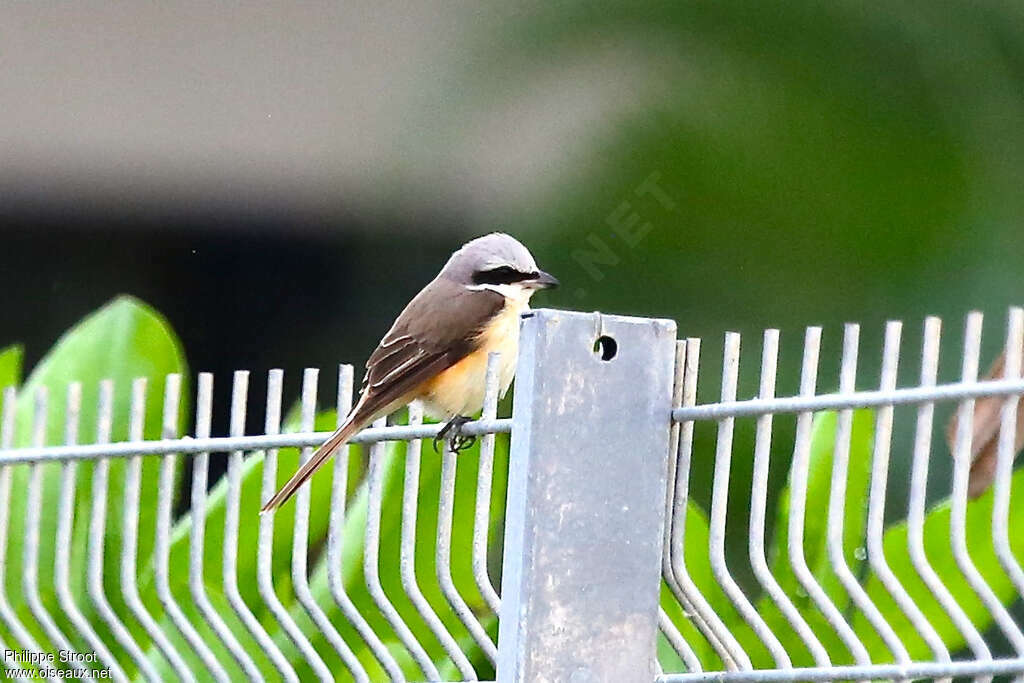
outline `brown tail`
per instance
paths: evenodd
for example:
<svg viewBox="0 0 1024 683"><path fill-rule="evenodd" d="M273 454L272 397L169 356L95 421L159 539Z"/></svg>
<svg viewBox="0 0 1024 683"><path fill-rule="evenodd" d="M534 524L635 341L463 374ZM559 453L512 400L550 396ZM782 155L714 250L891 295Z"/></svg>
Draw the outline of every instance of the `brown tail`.
<svg viewBox="0 0 1024 683"><path fill-rule="evenodd" d="M279 507L289 500L302 484L306 482L329 457L368 422L358 409L353 411L345 423L334 432L316 451L306 463L302 465L291 478L260 510L261 514Z"/></svg>

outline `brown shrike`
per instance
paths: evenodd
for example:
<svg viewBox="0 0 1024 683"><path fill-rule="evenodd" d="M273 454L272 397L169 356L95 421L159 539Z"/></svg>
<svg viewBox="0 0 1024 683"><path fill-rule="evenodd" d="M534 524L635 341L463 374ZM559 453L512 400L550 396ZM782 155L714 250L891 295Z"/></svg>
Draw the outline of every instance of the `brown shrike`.
<svg viewBox="0 0 1024 683"><path fill-rule="evenodd" d="M421 400L428 415L449 421L441 436L482 409L488 354L500 352L498 372L501 395L505 394L515 374L521 313L529 309L529 300L537 290L557 286L558 280L539 269L530 252L517 240L506 234L494 233L470 241L454 252L439 274L410 301L367 361L360 399L343 424L263 507L261 513L281 506L343 444L365 426L415 400Z"/></svg>

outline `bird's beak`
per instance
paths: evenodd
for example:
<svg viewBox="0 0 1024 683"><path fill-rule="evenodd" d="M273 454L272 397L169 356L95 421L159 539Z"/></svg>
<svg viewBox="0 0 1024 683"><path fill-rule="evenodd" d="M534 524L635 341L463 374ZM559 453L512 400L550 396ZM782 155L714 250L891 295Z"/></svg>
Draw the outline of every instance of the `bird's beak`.
<svg viewBox="0 0 1024 683"><path fill-rule="evenodd" d="M538 289L545 289L558 287L560 283L559 280L550 274L543 271L538 271L538 276L526 282L529 286Z"/></svg>

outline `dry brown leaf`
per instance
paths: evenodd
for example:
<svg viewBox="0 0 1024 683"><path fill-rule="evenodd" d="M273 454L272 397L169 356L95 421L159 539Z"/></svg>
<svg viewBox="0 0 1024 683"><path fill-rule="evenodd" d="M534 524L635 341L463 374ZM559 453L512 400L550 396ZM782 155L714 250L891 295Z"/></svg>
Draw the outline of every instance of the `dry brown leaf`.
<svg viewBox="0 0 1024 683"><path fill-rule="evenodd" d="M1006 397L1000 396L992 396L978 399L975 404L971 453L971 465L968 489L968 496L973 499L982 495L991 485L995 477L998 453L998 446L1002 408ZM1024 399L1018 404L1015 453L1019 453L1024 446ZM984 379L1003 379L1005 375L1005 352L996 360ZM947 441L951 453L955 452L958 413L954 413L947 427Z"/></svg>

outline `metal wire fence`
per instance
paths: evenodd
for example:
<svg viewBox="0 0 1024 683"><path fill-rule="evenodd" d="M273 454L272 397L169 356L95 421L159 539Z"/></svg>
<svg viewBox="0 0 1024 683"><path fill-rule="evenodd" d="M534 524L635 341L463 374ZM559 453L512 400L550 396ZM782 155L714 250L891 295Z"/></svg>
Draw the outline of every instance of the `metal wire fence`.
<svg viewBox="0 0 1024 683"><path fill-rule="evenodd" d="M480 450L459 466L453 453L428 454L429 466L422 468L421 439L435 435L438 426L422 424L422 410L412 405L405 425L376 424L353 439L366 453L339 453L328 481L299 492L294 509L257 516L255 511L323 437L315 433L318 371L305 371L297 428L301 432L281 434L283 372L273 369L266 380L265 427L261 435L244 436L249 378L245 371L233 375L229 436L211 437L213 378L207 373L198 377L194 437L176 438L182 378L169 376L163 393L163 440L142 441L147 384L140 379L131 386L129 442L107 443L114 421L115 386L104 382L99 389L97 444L75 445L81 411L82 387L72 383L67 394L64 446L45 446L48 394L34 396L33 447L12 449L17 404L13 388L5 392L0 484L0 630L8 673L17 676L96 667L114 679L185 680L477 680L477 671L493 672L496 593L488 576L488 542L505 490L493 489L496 435L509 430L510 421L494 419L497 402L496 382L489 371L485 416L464 431L482 436ZM180 458L191 457L191 494L180 520L171 520L177 492L182 489ZM352 403L352 367L340 368L337 415L343 416ZM227 456L227 474L209 490L210 457ZM455 506L473 511L454 525ZM421 582L424 564L434 570L429 586ZM499 456L499 467L507 467L507 446ZM468 492L455 495L456 478ZM457 532L458 555L451 550Z"/></svg>
<svg viewBox="0 0 1024 683"><path fill-rule="evenodd" d="M857 391L859 327L846 326L837 385L818 376L822 330L807 329L798 396L776 397L780 333L763 335L758 397L738 401L740 336L726 335L719 400L699 403L701 341L677 341L673 322L540 310L524 320L512 418L499 419L496 374L489 368L484 414L463 431L479 437L479 448L459 454L429 448L440 426L425 423L416 404L399 422L366 428L284 510L260 516L257 510L352 406L353 370L340 367L334 411L318 411L318 371L305 371L300 402L283 416L283 372L273 369L266 378L261 434L245 434L250 374L233 375L229 434L213 437L213 377L200 373L191 412L182 377L170 376L159 386L161 438L146 440L147 384L138 379L119 402L119 388L104 381L89 404L90 389L71 383L62 395L4 393L0 437L0 646L4 674L12 679L94 677L122 680L567 681L795 681L1024 676L1024 639L1019 616L1024 587L1024 470L1014 471L1024 339L1024 311L1010 312L1003 376L979 382L982 319L967 317L960 382L939 385L940 322L926 321L914 385L898 387L902 325L886 326L877 388ZM999 401L995 477L991 492L969 499L976 404ZM936 466L936 404L957 404L951 472ZM226 475L211 483L211 458L226 459ZM95 443L78 443L85 421L95 424ZM195 413L191 435L179 437L186 411ZM124 422L129 440L109 443Z"/></svg>

